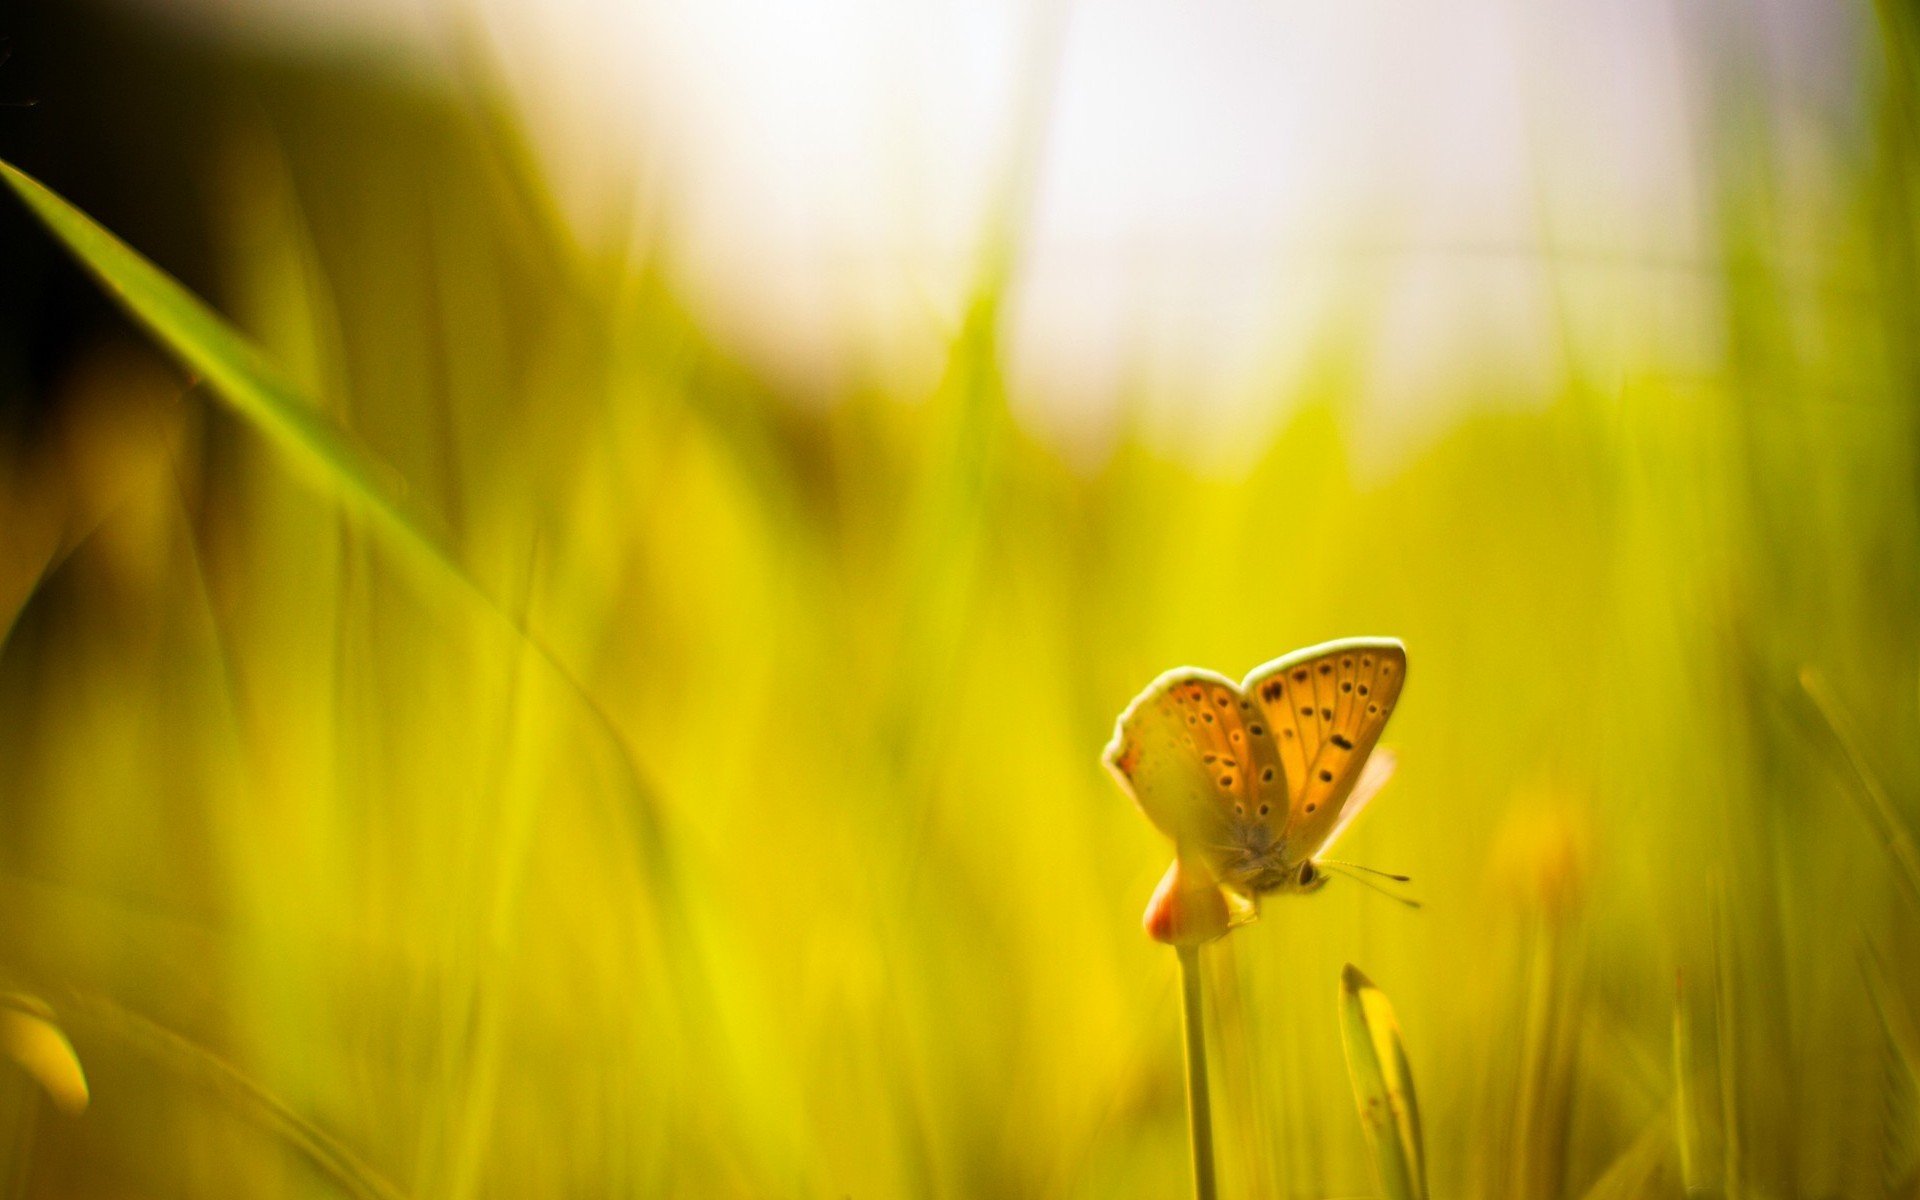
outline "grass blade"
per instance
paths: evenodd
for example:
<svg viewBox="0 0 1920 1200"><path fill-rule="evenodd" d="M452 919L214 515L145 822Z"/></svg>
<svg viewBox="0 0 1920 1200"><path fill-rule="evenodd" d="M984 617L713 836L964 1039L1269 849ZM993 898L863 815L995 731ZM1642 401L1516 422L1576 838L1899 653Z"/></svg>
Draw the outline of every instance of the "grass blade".
<svg viewBox="0 0 1920 1200"><path fill-rule="evenodd" d="M153 1062L174 1072L178 1078L197 1084L279 1138L353 1200L404 1200L405 1193L340 1141L314 1124L219 1055L182 1035L99 996L76 995L71 999L77 1021L142 1053Z"/></svg>
<svg viewBox="0 0 1920 1200"><path fill-rule="evenodd" d="M1717 883L1713 910L1715 998L1714 1009L1721 1126L1722 1190L1728 1200L1740 1200L1745 1194L1745 1155L1742 1128L1742 1078L1739 1029L1736 1025L1735 982L1732 975L1736 967L1726 909L1724 883Z"/></svg>
<svg viewBox="0 0 1920 1200"><path fill-rule="evenodd" d="M1883 1032L1885 1061L1882 1083L1881 1184L1887 1195L1909 1195L1920 1167L1920 1031L1888 978L1882 958L1869 943L1861 958L1861 968Z"/></svg>
<svg viewBox="0 0 1920 1200"><path fill-rule="evenodd" d="M314 478L334 485L405 548L466 580L426 515L412 508L398 475L378 461L267 362L247 340L197 296L55 192L10 164L0 161L0 177L126 311L155 337L162 347Z"/></svg>
<svg viewBox="0 0 1920 1200"><path fill-rule="evenodd" d="M653 788L613 719L547 642L461 565L435 521L411 503L402 480L277 371L248 340L194 294L65 199L19 169L0 160L0 177L110 294L184 366L204 380L212 391L321 483L334 485L356 510L364 513L389 544L478 604L495 621L534 649L616 756L644 864L675 957L698 973L698 956L685 935L676 887L677 865L667 843L668 831Z"/></svg>
<svg viewBox="0 0 1920 1200"><path fill-rule="evenodd" d="M33 998L17 994L4 994L0 996L0 1050L37 1082L57 1109L70 1116L85 1111L91 1094L81 1064L63 1030L54 1022L52 1010Z"/></svg>
<svg viewBox="0 0 1920 1200"><path fill-rule="evenodd" d="M1639 1197L1672 1194L1673 1185L1667 1116L1663 1111L1653 1117L1629 1146L1621 1152L1584 1194L1584 1200L1634 1200ZM1684 1194L1694 1194L1690 1188Z"/></svg>
<svg viewBox="0 0 1920 1200"><path fill-rule="evenodd" d="M1911 899L1920 904L1920 851L1912 832L1878 776L1866 760L1859 735L1850 718L1818 670L1808 665L1800 671L1800 681L1858 787L1854 792L1869 823L1873 826L1897 869L1897 878L1904 884Z"/></svg>
<svg viewBox="0 0 1920 1200"><path fill-rule="evenodd" d="M1696 1106L1700 1104L1699 1088L1693 1078L1695 1055L1692 1022L1688 1009L1684 975L1676 974L1672 1026L1672 1068L1674 1080L1673 1102L1675 1125L1674 1135L1677 1148L1682 1187L1685 1194L1692 1195L1704 1187L1703 1173L1706 1156L1703 1150L1702 1124Z"/></svg>
<svg viewBox="0 0 1920 1200"><path fill-rule="evenodd" d="M1348 1068L1357 1106L1383 1189L1390 1200L1424 1200L1427 1196L1422 1131L1411 1073L1395 1016L1388 998L1356 967L1348 963L1342 972L1342 1023Z"/></svg>

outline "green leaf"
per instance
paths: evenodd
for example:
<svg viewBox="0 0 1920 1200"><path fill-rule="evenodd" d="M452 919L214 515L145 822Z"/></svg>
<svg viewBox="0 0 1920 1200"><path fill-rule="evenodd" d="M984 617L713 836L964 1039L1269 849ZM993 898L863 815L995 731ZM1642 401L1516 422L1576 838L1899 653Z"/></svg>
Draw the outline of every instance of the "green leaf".
<svg viewBox="0 0 1920 1200"><path fill-rule="evenodd" d="M1342 972L1342 1022L1348 1067L1357 1107L1383 1189L1391 1200L1424 1200L1427 1195L1422 1132L1412 1077L1395 1016L1388 998L1356 967L1349 963Z"/></svg>

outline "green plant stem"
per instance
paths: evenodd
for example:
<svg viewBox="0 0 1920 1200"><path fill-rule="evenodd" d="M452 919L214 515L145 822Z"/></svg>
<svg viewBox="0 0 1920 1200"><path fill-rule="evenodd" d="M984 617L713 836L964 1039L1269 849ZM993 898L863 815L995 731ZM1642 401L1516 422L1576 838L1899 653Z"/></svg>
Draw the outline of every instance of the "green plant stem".
<svg viewBox="0 0 1920 1200"><path fill-rule="evenodd" d="M1217 1200L1214 1163L1211 1106L1207 1071L1202 990L1198 946L1179 946L1177 950L1181 974L1191 1152L1196 1200Z"/></svg>

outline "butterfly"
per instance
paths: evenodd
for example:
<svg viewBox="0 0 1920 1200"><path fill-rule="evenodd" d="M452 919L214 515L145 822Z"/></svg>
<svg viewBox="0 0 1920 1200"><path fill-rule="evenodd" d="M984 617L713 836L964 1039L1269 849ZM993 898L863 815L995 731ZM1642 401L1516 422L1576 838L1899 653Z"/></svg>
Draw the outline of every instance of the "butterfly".
<svg viewBox="0 0 1920 1200"><path fill-rule="evenodd" d="M1372 799L1393 771L1394 756L1375 747L1405 684L1406 650L1396 638L1352 638L1302 649L1257 668L1239 685L1217 673L1195 668L1176 668L1157 677L1122 713L1102 760L1152 823L1176 843L1176 857L1147 911L1148 931L1163 940L1207 940L1256 915L1261 896L1316 891L1328 881L1323 855Z"/></svg>

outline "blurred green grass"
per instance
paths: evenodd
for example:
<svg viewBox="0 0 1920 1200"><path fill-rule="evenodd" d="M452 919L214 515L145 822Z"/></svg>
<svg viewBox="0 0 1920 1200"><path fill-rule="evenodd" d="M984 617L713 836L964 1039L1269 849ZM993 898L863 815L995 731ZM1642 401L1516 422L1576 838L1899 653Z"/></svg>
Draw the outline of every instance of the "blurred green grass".
<svg viewBox="0 0 1920 1200"><path fill-rule="evenodd" d="M1187 1186L1174 963L1137 925L1167 852L1096 765L1115 713L1158 670L1185 661L1230 673L1328 636L1390 632L1408 642L1413 678L1390 733L1402 773L1342 853L1415 875L1426 910L1414 916L1350 886L1279 904L1211 956L1222 1179L1227 1195L1358 1196L1375 1186L1342 1061L1337 976L1353 960L1393 999L1417 1084L1435 1195L1912 1195L1916 911L1886 844L1917 816L1920 480L1910 19L1888 7L1867 85L1876 122L1839 180L1850 219L1820 225L1774 206L1750 145L1725 143L1721 268L1689 278L1715 357L1622 376L1592 346L1623 298L1564 274L1565 368L1543 398L1497 373L1433 386L1537 402L1477 407L1389 469L1358 470L1370 433L1340 348L1282 403L1292 415L1244 472L1209 470L1134 429L1089 467L1014 421L1001 380L998 273L976 295L929 395L857 387L818 406L729 352L687 309L654 247L605 262L564 235L499 110L270 79L205 178L224 311L396 472L474 580L549 646L609 725L460 588L407 569L386 539L133 338L100 347L60 387L55 430L6 459L0 682L0 986L47 999L88 1070L94 1101L84 1118L35 1111L25 1079L0 1078L0 1172L25 1196L260 1194L551 1195L1168 1196ZM1827 714L1800 686L1805 667L1825 681ZM1780 248L1814 245L1820 273Z"/></svg>

